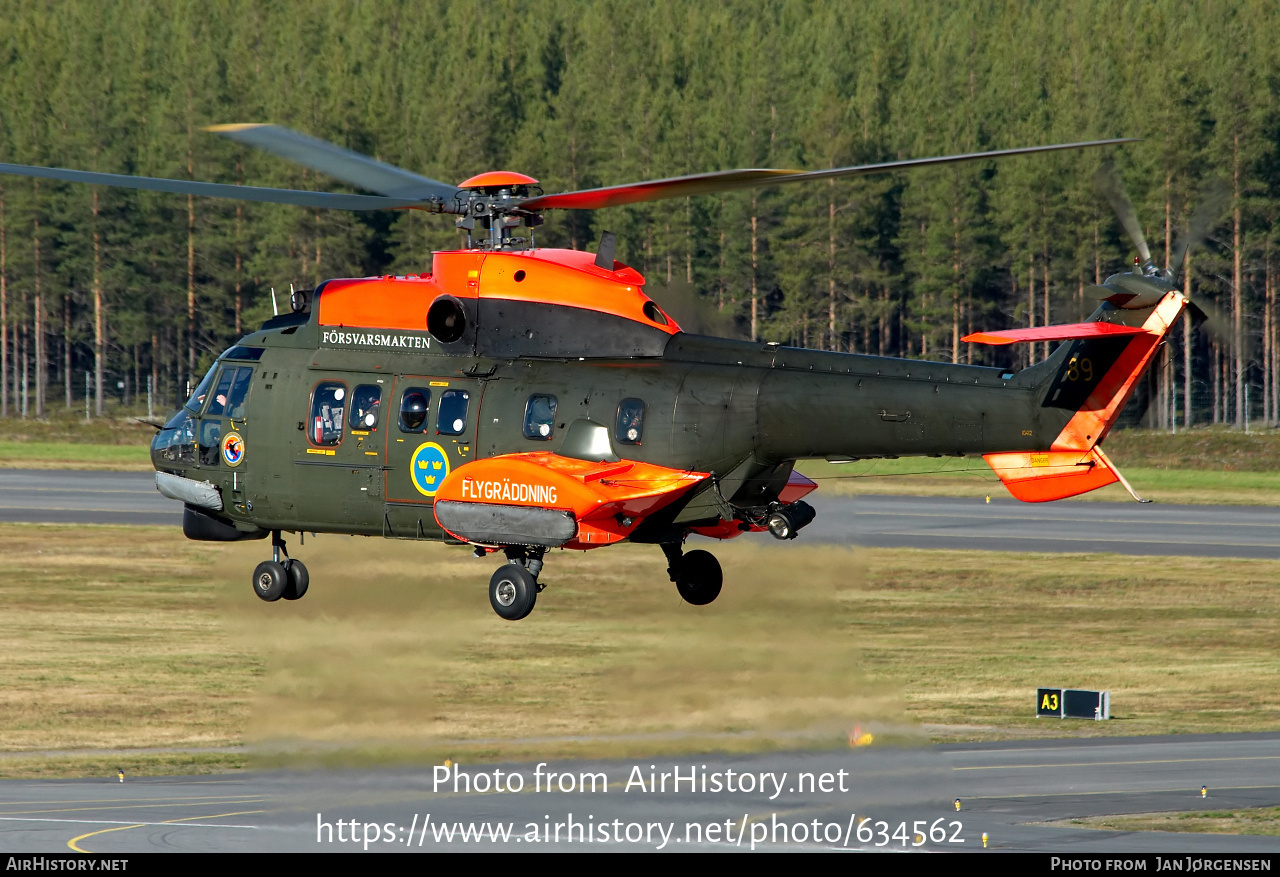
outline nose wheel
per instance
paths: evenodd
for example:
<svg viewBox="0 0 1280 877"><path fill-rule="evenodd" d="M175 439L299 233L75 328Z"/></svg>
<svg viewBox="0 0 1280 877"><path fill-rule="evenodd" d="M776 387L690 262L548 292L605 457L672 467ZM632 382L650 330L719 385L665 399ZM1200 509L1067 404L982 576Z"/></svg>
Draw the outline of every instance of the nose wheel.
<svg viewBox="0 0 1280 877"><path fill-rule="evenodd" d="M500 617L513 621L522 619L531 613L536 603L537 596L544 586L539 583L537 578L542 568L543 548L509 548L505 550L509 561L494 572L489 584L489 595L491 606Z"/></svg>
<svg viewBox="0 0 1280 877"><path fill-rule="evenodd" d="M297 600L305 595L309 586L309 572L301 561L288 557L284 542L278 530L272 532L273 559L258 564L254 571L252 581L254 592L259 598L267 602L273 602L282 598L288 600Z"/></svg>

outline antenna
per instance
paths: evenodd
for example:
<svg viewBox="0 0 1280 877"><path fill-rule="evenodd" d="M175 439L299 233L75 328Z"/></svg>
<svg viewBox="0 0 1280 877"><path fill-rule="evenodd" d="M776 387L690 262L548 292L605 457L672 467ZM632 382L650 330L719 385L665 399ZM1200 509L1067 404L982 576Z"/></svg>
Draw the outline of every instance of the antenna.
<svg viewBox="0 0 1280 877"><path fill-rule="evenodd" d="M597 266L610 271L614 270L614 260L616 245L616 235L608 231L603 231L594 263Z"/></svg>
<svg viewBox="0 0 1280 877"><path fill-rule="evenodd" d="M271 288L271 293L273 308L273 316L278 316L278 309L276 300L274 287Z"/></svg>

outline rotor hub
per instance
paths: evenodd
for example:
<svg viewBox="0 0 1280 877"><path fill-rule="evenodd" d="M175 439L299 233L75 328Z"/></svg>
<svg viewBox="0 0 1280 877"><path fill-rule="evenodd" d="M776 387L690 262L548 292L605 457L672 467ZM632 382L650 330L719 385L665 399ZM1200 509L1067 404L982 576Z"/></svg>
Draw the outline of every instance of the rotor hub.
<svg viewBox="0 0 1280 877"><path fill-rule="evenodd" d="M522 210L519 206L531 197L531 187L541 194L536 179L520 173L508 171L493 171L475 175L458 185L467 198L462 215L455 226L468 232L469 246L473 246L472 233L478 224L486 233L478 243L483 248L493 250L523 249L527 244L532 246L532 232L528 241L512 236L511 231L523 224L531 229L543 222L540 212Z"/></svg>

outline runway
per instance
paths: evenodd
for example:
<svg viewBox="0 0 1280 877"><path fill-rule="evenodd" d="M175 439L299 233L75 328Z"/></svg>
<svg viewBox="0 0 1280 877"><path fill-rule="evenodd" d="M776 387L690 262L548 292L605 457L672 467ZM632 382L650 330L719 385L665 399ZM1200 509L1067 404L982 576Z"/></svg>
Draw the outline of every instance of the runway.
<svg viewBox="0 0 1280 877"><path fill-rule="evenodd" d="M1180 555L1209 557L1280 558L1280 507L1177 505L1069 501L1029 504L1004 496L990 499L894 496L862 496L854 498L831 497L812 500L819 517L800 533L799 540L868 546L1007 551L1113 553L1136 555Z"/></svg>
<svg viewBox="0 0 1280 877"><path fill-rule="evenodd" d="M1005 496L994 496L990 503L975 498L888 496L824 497L820 491L810 497L819 514L793 544L828 543L865 546L1046 552L1114 552L1123 554L1258 558L1280 558L1280 507L1164 505L1157 504L1061 502L1029 505ZM70 524L121 524L181 525L181 505L158 494L151 473L0 470L0 520ZM778 544L764 535L747 536L765 545Z"/></svg>
<svg viewBox="0 0 1280 877"><path fill-rule="evenodd" d="M182 505L160 495L155 487L154 473L57 470L0 470L0 522L19 522L77 524L182 525Z"/></svg>
<svg viewBox="0 0 1280 877"><path fill-rule="evenodd" d="M1051 852L1280 853L1280 838L1106 831L1042 823L1094 815L1163 811L1192 811L1280 805L1280 733L951 745L915 748L865 747L828 752L459 766L457 779L443 766L384 771L265 773L246 776L72 781L8 781L0 784L0 851L46 853L76 850L105 854L153 851L425 852L505 849L512 851L776 851L864 850L981 852L984 832L992 849Z"/></svg>

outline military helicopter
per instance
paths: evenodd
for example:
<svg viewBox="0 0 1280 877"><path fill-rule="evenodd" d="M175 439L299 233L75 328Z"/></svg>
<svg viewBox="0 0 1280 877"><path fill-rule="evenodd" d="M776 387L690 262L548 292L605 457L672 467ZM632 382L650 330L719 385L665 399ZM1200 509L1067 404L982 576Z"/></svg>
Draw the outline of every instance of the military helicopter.
<svg viewBox="0 0 1280 877"><path fill-rule="evenodd" d="M375 193L351 194L271 189L0 164L0 172L67 181L348 210L413 209L452 215L469 237L466 249L435 253L429 274L330 280L291 296L290 307L227 349L151 444L158 491L184 504L183 531L191 540L230 541L271 538L272 556L253 571L253 591L265 601L300 599L309 589L309 570L287 552L282 533L312 531L468 544L478 557L500 552L506 557L488 583L491 606L502 619L519 620L534 610L548 548L593 549L625 541L658 545L683 600L701 606L716 600L723 583L721 566L708 550L683 550L690 533L725 540L752 531L792 540L816 515L803 499L817 484L793 470L798 459L982 455L1015 497L1032 503L1073 496L1123 479L1102 450L1102 441L1187 300L1150 259L1092 289L1100 306L1084 323L970 335L966 341L996 344L1064 340L1049 358L1022 371L819 351L689 334L644 293L644 277L615 259L615 236L605 232L595 253L536 247L533 234L548 209L584 209L1131 141L1123 139L1043 146L813 171L731 170L548 195L528 175L496 170L451 186L279 126L254 124L208 129Z"/></svg>

